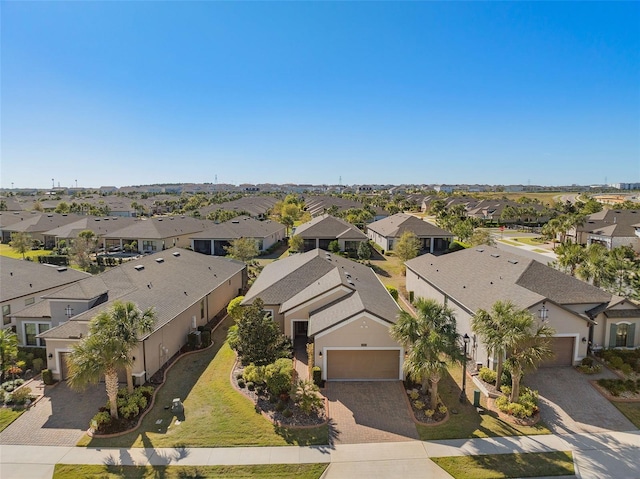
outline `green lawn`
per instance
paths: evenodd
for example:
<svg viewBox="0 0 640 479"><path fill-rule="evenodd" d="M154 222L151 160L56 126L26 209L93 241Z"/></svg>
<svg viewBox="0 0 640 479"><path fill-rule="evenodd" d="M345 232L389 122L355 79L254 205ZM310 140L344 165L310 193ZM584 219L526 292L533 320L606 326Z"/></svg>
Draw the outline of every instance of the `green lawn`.
<svg viewBox="0 0 640 479"><path fill-rule="evenodd" d="M522 243L518 243L518 242L505 239L500 239L499 241L506 244L514 246L522 246Z"/></svg>
<svg viewBox="0 0 640 479"><path fill-rule="evenodd" d="M560 452L509 454L500 454L467 456L437 457L431 459L456 479L487 479L533 477L564 476L571 476L575 475L572 452Z"/></svg>
<svg viewBox="0 0 640 479"><path fill-rule="evenodd" d="M22 259L22 255L16 252L7 244L0 244L0 255L10 257L16 259ZM31 258L35 258L42 255L48 255L52 254L52 250L30 250L25 253L25 257Z"/></svg>
<svg viewBox="0 0 640 479"><path fill-rule="evenodd" d="M512 237L511 239L515 242L526 244L532 246L538 246L543 244L547 244L545 240L539 237L518 237L516 238Z"/></svg>
<svg viewBox="0 0 640 479"><path fill-rule="evenodd" d="M462 405L459 400L462 372L460 366L449 366L449 373L439 382L439 394L443 402L450 410L450 419L441 426L425 426L417 425L418 432L421 440L433 440L482 437L551 434L550 430L541 422L533 426L521 426L505 422L499 418L496 413L489 411L479 414L472 405L474 386L473 382L468 380L466 389L468 401ZM481 405L486 407L486 398L481 394Z"/></svg>
<svg viewBox="0 0 640 479"><path fill-rule="evenodd" d="M640 402L628 403L613 401L610 402L621 412L640 430Z"/></svg>
<svg viewBox="0 0 640 479"><path fill-rule="evenodd" d="M157 478L170 479L179 479L196 478L200 479L215 478L269 478L316 479L320 477L326 468L328 464L273 464L242 466L128 466L94 465L77 465L57 464L54 471L53 479L113 479L117 478L134 479L153 479Z"/></svg>
<svg viewBox="0 0 640 479"><path fill-rule="evenodd" d="M15 410L8 408L2 407L0 410L0 432L7 428L10 424L14 421L25 411L24 409L20 410Z"/></svg>
<svg viewBox="0 0 640 479"><path fill-rule="evenodd" d="M230 382L230 373L236 356L224 341L228 327L232 324L232 319L228 318L213 334L214 347L202 352L182 357L169 371L165 385L158 392L155 405L138 430L116 438L91 438L85 435L78 445L96 447L178 447L186 444L191 447L264 446L328 444L328 425L310 429L278 428L255 410L254 403L234 389ZM175 425L176 418L167 407L173 398L182 398L185 411L185 419L180 425Z"/></svg>

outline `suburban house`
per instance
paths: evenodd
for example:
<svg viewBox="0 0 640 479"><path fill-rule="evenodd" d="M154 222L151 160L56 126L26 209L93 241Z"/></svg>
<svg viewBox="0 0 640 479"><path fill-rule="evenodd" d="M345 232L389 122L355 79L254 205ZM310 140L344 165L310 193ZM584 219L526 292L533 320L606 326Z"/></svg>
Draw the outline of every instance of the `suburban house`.
<svg viewBox="0 0 640 479"><path fill-rule="evenodd" d="M295 229L293 234L301 237L304 241L304 251L309 251L318 248L328 250L331 242L337 240L340 246L340 250L353 252L357 251L358 243L369 240L363 232L353 225L339 218L325 214L314 218L310 221L299 226Z"/></svg>
<svg viewBox="0 0 640 479"><path fill-rule="evenodd" d="M41 264L36 262L15 259L0 255L0 277L1 281L0 294L0 304L2 308L2 327L15 326L22 346L28 344L22 331L22 327L12 320L16 313L30 306L41 302L43 296L68 286L73 283L89 277L89 274L68 268ZM36 326L27 326L28 333L34 336L38 331ZM36 332L32 331L36 327Z"/></svg>
<svg viewBox="0 0 640 479"><path fill-rule="evenodd" d="M68 244L78 237L79 233L83 231L90 230L95 234L103 248L107 248L106 242L104 236L134 223L136 220L131 217L102 217L86 216L74 222L55 228L44 233L45 238L50 242L52 241L57 246L62 239Z"/></svg>
<svg viewBox="0 0 640 479"><path fill-rule="evenodd" d="M396 243L405 232L412 232L417 236L420 241L422 251L430 253L446 251L453 239L453 234L430 223L422 220L412 215L401 213L396 214L367 225L367 237L386 251L393 250Z"/></svg>
<svg viewBox="0 0 640 479"><path fill-rule="evenodd" d="M138 346L133 352L134 361L133 374L138 384L144 383L187 343L187 335L204 325L225 309L229 301L242 292L247 285L246 264L233 260L203 255L187 250L174 248L167 251L142 257L81 281L69 287L46 296L47 316L42 318L42 322L49 321L51 328L37 335L37 339L45 341L48 361L47 367L52 370L55 379L64 380L67 376L65 357L71 352L71 346L87 334L89 321L99 313L112 305L114 301L133 302L141 309L154 308L157 318L152 332L140 337ZM43 313L43 307L36 311L23 310L17 319L26 321L37 313Z"/></svg>
<svg viewBox="0 0 640 479"><path fill-rule="evenodd" d="M546 321L556 332L550 344L556 356L544 362L541 366L556 366L576 364L587 355L589 345L594 349L605 347L640 347L640 308L624 298L620 298L534 260L484 245L441 256L428 254L406 261L406 289L417 298L434 299L452 308L456 313L458 332L472 337L470 356L475 361L492 367L493 362L481 340L472 333L470 323L473 315L480 309L490 311L493 304L499 300L513 302L518 308L526 308L541 321Z"/></svg>
<svg viewBox="0 0 640 479"><path fill-rule="evenodd" d="M211 222L184 216L168 216L164 217L156 217L145 219L140 219L129 225L104 235L106 248L113 247L123 248L125 244L136 242L137 251L141 253L152 253L175 247L187 248L191 245L190 237L195 233L201 232L209 226Z"/></svg>
<svg viewBox="0 0 640 479"><path fill-rule="evenodd" d="M290 256L267 265L245 296L243 304L250 304L259 298L265 303L264 308L278 324L285 335L295 340L314 343L315 364L321 367L323 380L403 380L402 364L404 357L404 350L389 334L390 325L395 324L400 308L372 270L361 264L319 249L304 253Z"/></svg>
<svg viewBox="0 0 640 479"><path fill-rule="evenodd" d="M255 240L259 251L262 252L286 238L286 226L272 220L260 221L247 216L240 216L223 223L213 224L205 230L191 236L191 246L194 251L210 255L223 256L227 254L226 249L233 240L241 238L251 238Z"/></svg>
<svg viewBox="0 0 640 479"><path fill-rule="evenodd" d="M246 196L238 199L218 204L212 204L202 208L199 211L201 217L204 218L209 214L217 210L235 211L239 214L247 214L256 219L263 219L267 217L270 211L279 199L272 196Z"/></svg>
<svg viewBox="0 0 640 479"><path fill-rule="evenodd" d="M55 245L52 237L46 236L46 232L59 227L79 220L83 217L75 214L39 213L34 215L23 217L21 221L13 223L2 227L2 241L8 243L13 233L25 233L30 235L32 239L38 240L44 244L45 248L50 249Z"/></svg>
<svg viewBox="0 0 640 479"><path fill-rule="evenodd" d="M307 196L304 198L305 202L305 210L309 212L313 217L319 216L327 213L334 214L345 211L349 209L360 209L364 208L364 204L355 200L333 196L321 195L323 196ZM370 207L374 215L374 221L381 219L389 215L387 211L380 207L375 206Z"/></svg>
<svg viewBox="0 0 640 479"><path fill-rule="evenodd" d="M609 250L621 246L631 246L636 252L640 252L640 236L638 236L638 230L637 225L640 221L640 210L628 210L620 209L616 210L604 209L602 211L589 215L584 225L577 228L576 242L586 245L594 243L599 243L605 246ZM573 230L569 235L576 234Z"/></svg>

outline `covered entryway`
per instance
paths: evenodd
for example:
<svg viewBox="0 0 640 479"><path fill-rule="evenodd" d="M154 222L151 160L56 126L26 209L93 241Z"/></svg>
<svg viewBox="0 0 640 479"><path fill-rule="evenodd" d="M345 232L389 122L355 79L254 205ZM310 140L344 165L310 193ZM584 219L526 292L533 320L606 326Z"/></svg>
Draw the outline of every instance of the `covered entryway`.
<svg viewBox="0 0 640 479"><path fill-rule="evenodd" d="M548 367L571 366L573 362L575 341L575 337L551 337L550 348L554 353L554 357L542 362L539 367Z"/></svg>
<svg viewBox="0 0 640 479"><path fill-rule="evenodd" d="M400 352L398 349L384 350L327 350L327 380L398 380L400 368Z"/></svg>

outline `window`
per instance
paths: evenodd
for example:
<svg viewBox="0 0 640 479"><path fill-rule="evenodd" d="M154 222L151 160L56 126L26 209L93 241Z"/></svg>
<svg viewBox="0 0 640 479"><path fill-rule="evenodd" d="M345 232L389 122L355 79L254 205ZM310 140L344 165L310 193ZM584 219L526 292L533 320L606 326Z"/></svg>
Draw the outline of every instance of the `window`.
<svg viewBox="0 0 640 479"><path fill-rule="evenodd" d="M23 324L24 337L25 345L30 346L44 346L45 343L44 340L36 338L36 335L44 332L51 328L49 323L38 323L30 322Z"/></svg>
<svg viewBox="0 0 640 479"><path fill-rule="evenodd" d="M274 318L274 311L270 309L265 309L265 317L270 319L273 320Z"/></svg>
<svg viewBox="0 0 640 479"><path fill-rule="evenodd" d="M629 326L629 324L623 324L618 324L617 326L615 344L616 347L627 347L627 341Z"/></svg>
<svg viewBox="0 0 640 479"><path fill-rule="evenodd" d="M25 299L25 306L27 306L31 305L35 303L35 298L32 297L32 298Z"/></svg>
<svg viewBox="0 0 640 479"><path fill-rule="evenodd" d="M2 306L3 325L5 325L10 324L11 320L9 316L11 313L11 306L8 304Z"/></svg>
<svg viewBox="0 0 640 479"><path fill-rule="evenodd" d="M155 242L156 241L143 240L143 251L147 252L148 251L156 251L157 249Z"/></svg>
<svg viewBox="0 0 640 479"><path fill-rule="evenodd" d="M200 305L201 320L203 317L204 319L205 311L205 305L204 300L201 300Z"/></svg>

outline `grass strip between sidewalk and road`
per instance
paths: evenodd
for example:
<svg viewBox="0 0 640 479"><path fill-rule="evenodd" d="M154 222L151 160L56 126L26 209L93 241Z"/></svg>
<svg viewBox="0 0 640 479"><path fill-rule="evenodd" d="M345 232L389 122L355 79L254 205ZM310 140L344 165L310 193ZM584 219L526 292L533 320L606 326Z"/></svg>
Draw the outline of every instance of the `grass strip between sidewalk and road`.
<svg viewBox="0 0 640 479"><path fill-rule="evenodd" d="M533 453L498 454L462 456L436 457L431 458L436 464L457 479L489 479L535 477L566 476L571 476L575 474L572 452L568 451L556 451L555 452Z"/></svg>
<svg viewBox="0 0 640 479"><path fill-rule="evenodd" d="M153 479L157 478L170 479L196 478L200 479L215 478L248 478L265 479L269 478L314 479L320 478L328 464L275 464L253 465L211 466L130 466L108 465L77 465L59 464L55 466L53 479L113 479L117 478L132 479Z"/></svg>
<svg viewBox="0 0 640 479"><path fill-rule="evenodd" d="M24 409L20 410L16 410L9 408L0 408L0 432L7 428L7 427L21 415L24 413Z"/></svg>

